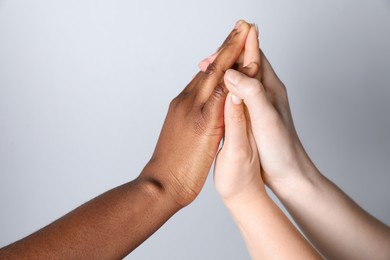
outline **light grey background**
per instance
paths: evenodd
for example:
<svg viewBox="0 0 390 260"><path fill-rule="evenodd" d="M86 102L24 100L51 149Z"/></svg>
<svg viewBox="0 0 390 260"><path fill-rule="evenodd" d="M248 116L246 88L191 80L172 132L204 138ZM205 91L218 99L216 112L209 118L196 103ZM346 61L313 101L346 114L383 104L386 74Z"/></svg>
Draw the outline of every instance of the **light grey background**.
<svg viewBox="0 0 390 260"><path fill-rule="evenodd" d="M359 1L280 0L264 1L95 1L20 1L0 0L0 247L29 234L104 191L135 178L148 160L154 148L170 100L177 95L197 71L197 63L216 49L240 17L259 24L261 37L261 45L276 70L287 86L296 126L302 140L312 158L323 173L343 189L364 208L386 223L390 223L389 183L390 137L390 2L385 0ZM249 258L237 228L216 194L211 175L202 192L195 202L178 213L154 235L130 255L128 259L245 259Z"/></svg>

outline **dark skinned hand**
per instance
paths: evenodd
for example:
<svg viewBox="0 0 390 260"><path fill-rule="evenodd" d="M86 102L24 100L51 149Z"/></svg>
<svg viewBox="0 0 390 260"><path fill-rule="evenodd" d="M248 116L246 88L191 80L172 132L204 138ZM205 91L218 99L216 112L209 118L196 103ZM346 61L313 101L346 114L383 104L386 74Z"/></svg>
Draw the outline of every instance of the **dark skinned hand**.
<svg viewBox="0 0 390 260"><path fill-rule="evenodd" d="M239 21L233 30L220 48L218 54L213 63L210 64L205 72L200 71L181 93L172 101L155 150L153 155L140 178L149 178L172 194L179 205L184 206L190 203L197 195L203 186L224 133L224 121L223 117L224 105L227 93L223 80L224 73L236 63L243 49L250 28L249 24L243 21Z"/></svg>

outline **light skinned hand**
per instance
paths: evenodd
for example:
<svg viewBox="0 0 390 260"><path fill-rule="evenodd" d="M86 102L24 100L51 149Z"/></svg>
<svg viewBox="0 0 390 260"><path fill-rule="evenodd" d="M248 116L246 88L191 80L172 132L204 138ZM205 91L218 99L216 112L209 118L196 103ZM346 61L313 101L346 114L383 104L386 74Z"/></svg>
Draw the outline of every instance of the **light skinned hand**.
<svg viewBox="0 0 390 260"><path fill-rule="evenodd" d="M216 159L214 175L215 185L217 190L236 223L244 239L250 255L254 259L319 259L320 257L267 194L261 175L261 168L258 150L252 131L248 112L245 105L240 98L229 93L225 103L225 133L223 145ZM260 77L262 71L259 71L260 55L257 28L252 26L247 38L245 46L236 66L244 75ZM205 65L206 61L201 62L200 66Z"/></svg>
<svg viewBox="0 0 390 260"><path fill-rule="evenodd" d="M248 108L254 135L258 149L262 168L264 181L272 188L279 183L287 184L291 178L296 179L302 174L315 167L307 155L299 139L294 126L290 110L286 89L284 85L279 79L272 68L266 57L262 54L261 69L262 74L255 78L251 78L240 72L231 69L226 72L225 77L226 86L231 93L241 98Z"/></svg>
<svg viewBox="0 0 390 260"><path fill-rule="evenodd" d="M214 180L217 191L224 200L234 199L250 189L258 189L265 193L265 190L260 171L260 163L256 144L251 129L250 122L245 114L245 106L238 98L229 94L226 100L224 113L225 127L225 133L223 146L219 152L215 163ZM260 60L258 38L258 34L255 26L252 26L249 32L245 46L237 65L246 73L251 73L254 77L258 72L258 66L254 66L252 64L259 63ZM200 68L207 62L201 61ZM244 67L248 65L252 66Z"/></svg>
<svg viewBox="0 0 390 260"><path fill-rule="evenodd" d="M277 188L281 186L290 184L292 179L295 181L303 180L301 175L307 172L313 171L315 167L306 153L299 139L294 126L288 100L286 88L282 82L278 77L262 51L259 64L250 64L260 66L259 73L254 77L248 77L246 73L231 69L227 70L225 74L225 84L229 91L235 96L243 100L244 104L247 106L250 118L250 124L259 154L261 163L263 180L272 189ZM200 68L206 68L208 63L213 61L213 56L201 62ZM304 177L310 178L310 174Z"/></svg>
<svg viewBox="0 0 390 260"><path fill-rule="evenodd" d="M319 172L306 153L299 139L294 126L289 106L286 88L275 73L267 59L262 52L260 66L260 71L256 77L252 78L236 70L229 69L225 75L225 83L230 92L243 100L249 111L251 126L259 154L262 170L263 180L279 198L306 236L324 257L331 259L389 259L390 251L388 246L390 239L390 227L376 219L360 207L339 188ZM208 62L212 62L213 58L207 60L202 64L205 68Z"/></svg>

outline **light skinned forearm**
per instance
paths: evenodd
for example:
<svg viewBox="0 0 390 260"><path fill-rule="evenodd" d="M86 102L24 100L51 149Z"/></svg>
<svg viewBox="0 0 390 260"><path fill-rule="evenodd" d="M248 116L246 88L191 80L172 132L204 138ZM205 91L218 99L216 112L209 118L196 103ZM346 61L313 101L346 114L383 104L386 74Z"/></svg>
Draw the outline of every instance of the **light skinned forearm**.
<svg viewBox="0 0 390 260"><path fill-rule="evenodd" d="M311 246L270 198L266 193L263 187L254 187L245 191L234 199L225 199L224 202L234 219L242 234L252 259L321 259L317 252Z"/></svg>
<svg viewBox="0 0 390 260"><path fill-rule="evenodd" d="M307 237L313 244L326 258L333 259L390 259L390 231L389 227L373 217L361 208L340 189L325 177L314 167L299 175L300 177L285 183L277 183L271 187L273 191L283 203Z"/></svg>
<svg viewBox="0 0 390 260"><path fill-rule="evenodd" d="M141 177L133 181L113 189L88 202L56 221L35 233L0 250L0 259L10 259L121 259L132 251L152 234L177 211L181 208L159 182L151 179L145 179Z"/></svg>

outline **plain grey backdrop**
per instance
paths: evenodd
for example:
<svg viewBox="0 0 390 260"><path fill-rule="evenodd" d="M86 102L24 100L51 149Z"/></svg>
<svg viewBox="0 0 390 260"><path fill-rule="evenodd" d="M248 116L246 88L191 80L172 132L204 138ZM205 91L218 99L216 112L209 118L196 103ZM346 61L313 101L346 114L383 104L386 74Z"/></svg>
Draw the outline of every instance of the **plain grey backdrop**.
<svg viewBox="0 0 390 260"><path fill-rule="evenodd" d="M0 247L28 235L102 192L135 178L151 156L170 101L181 91L197 71L197 62L215 51L239 18L259 24L261 46L288 89L293 114L298 132L309 154L321 171L338 185L365 209L384 222L390 224L390 80L390 0L358 1L354 0L244 1L210 0L186 1L48 1L22 1L0 0ZM237 228L213 188L212 172L202 192L195 202L175 215L156 233L130 255L128 259L249 259Z"/></svg>

